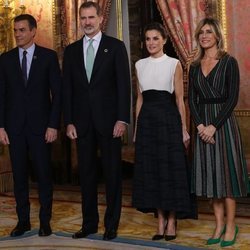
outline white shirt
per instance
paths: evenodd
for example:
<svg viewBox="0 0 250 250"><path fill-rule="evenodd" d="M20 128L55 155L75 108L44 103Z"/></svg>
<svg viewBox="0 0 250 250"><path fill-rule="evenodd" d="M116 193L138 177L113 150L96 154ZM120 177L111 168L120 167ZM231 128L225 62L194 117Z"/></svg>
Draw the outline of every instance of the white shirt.
<svg viewBox="0 0 250 250"><path fill-rule="evenodd" d="M174 76L176 68L177 63L179 62L177 59L170 57L165 54L162 56L157 58L149 57L137 61L135 65L137 73L137 77L139 82L140 91L142 92L148 90L154 89L155 90L163 90L167 91L172 94L174 91Z"/></svg>
<svg viewBox="0 0 250 250"><path fill-rule="evenodd" d="M29 76L30 68L31 68L31 64L33 59L33 55L35 50L35 44L33 43L30 47L26 49L20 48L19 46L18 50L19 48L19 54L20 66L22 66L23 52L25 50L27 51L26 57L27 59L27 76Z"/></svg>
<svg viewBox="0 0 250 250"><path fill-rule="evenodd" d="M89 40L92 39L93 39L93 43L92 44L94 48L95 56L99 47L100 42L102 37L102 32L100 31L92 38L91 38L86 35L84 36L83 41L83 46L84 62L86 67L86 55L87 49L89 45Z"/></svg>

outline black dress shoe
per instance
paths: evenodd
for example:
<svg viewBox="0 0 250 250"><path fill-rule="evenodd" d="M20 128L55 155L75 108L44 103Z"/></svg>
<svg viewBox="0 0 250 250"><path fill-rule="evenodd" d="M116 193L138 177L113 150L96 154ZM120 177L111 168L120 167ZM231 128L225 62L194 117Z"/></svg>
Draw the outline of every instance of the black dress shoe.
<svg viewBox="0 0 250 250"><path fill-rule="evenodd" d="M111 240L117 237L117 231L115 230L109 230L105 231L105 232L103 236L103 240L107 240L105 241Z"/></svg>
<svg viewBox="0 0 250 250"><path fill-rule="evenodd" d="M170 241L176 239L177 236L175 235L165 235L165 239L166 241Z"/></svg>
<svg viewBox="0 0 250 250"><path fill-rule="evenodd" d="M73 239L84 238L91 234L93 234L97 233L97 230L88 230L80 229L80 230L72 235L72 237Z"/></svg>
<svg viewBox="0 0 250 250"><path fill-rule="evenodd" d="M21 236L22 235L27 231L31 230L31 226L30 223L21 223L19 221L15 228L11 231L10 236L13 237Z"/></svg>
<svg viewBox="0 0 250 250"><path fill-rule="evenodd" d="M49 223L47 224L41 224L40 227L38 234L38 235L43 237L44 236L48 236L52 234L52 230Z"/></svg>
<svg viewBox="0 0 250 250"><path fill-rule="evenodd" d="M155 234L152 238L153 241L160 240L164 238L166 229L167 229L168 224L167 222L164 229L164 233L162 234Z"/></svg>
<svg viewBox="0 0 250 250"><path fill-rule="evenodd" d="M166 241L170 241L176 239L177 235L176 236L177 224L177 219L175 222L175 234L173 235L169 235L165 234L165 239Z"/></svg>
<svg viewBox="0 0 250 250"><path fill-rule="evenodd" d="M153 241L158 240L160 240L164 238L164 233L163 235L157 234L155 234L152 238Z"/></svg>

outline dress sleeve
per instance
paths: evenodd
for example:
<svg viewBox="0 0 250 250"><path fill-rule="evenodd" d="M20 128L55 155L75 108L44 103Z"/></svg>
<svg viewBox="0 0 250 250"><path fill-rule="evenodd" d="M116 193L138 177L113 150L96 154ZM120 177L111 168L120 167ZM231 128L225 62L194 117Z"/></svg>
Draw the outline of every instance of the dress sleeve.
<svg viewBox="0 0 250 250"><path fill-rule="evenodd" d="M238 64L236 59L232 57L230 57L225 70L226 70L225 81L225 86L227 89L227 99L221 110L218 115L211 124L215 126L218 130L230 116L232 114L233 110L237 104L238 100L239 92L239 83L240 79L239 74L239 69Z"/></svg>
<svg viewBox="0 0 250 250"><path fill-rule="evenodd" d="M194 66L190 66L189 75L189 79L188 96L188 100L191 114L194 122L197 128L198 125L203 123L201 118L199 114L198 101L198 94L195 88L194 83L198 79L195 79L195 68Z"/></svg>

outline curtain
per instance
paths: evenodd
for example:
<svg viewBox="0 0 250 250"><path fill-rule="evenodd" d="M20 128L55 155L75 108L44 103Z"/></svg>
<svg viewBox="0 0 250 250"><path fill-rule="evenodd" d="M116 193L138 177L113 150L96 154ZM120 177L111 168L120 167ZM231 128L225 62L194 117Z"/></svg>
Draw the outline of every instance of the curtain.
<svg viewBox="0 0 250 250"><path fill-rule="evenodd" d="M12 170L9 157L8 149L6 146L0 145L0 192L5 192L9 191L13 189L13 181Z"/></svg>
<svg viewBox="0 0 250 250"><path fill-rule="evenodd" d="M157 5L163 20L165 26L168 32L177 53L184 67L186 69L194 57L196 50L196 44L194 38L194 33L196 26L200 20L204 18L207 13L208 5L206 0L156 0Z"/></svg>
<svg viewBox="0 0 250 250"><path fill-rule="evenodd" d="M62 22L62 43L63 47L64 47L82 37L83 33L81 30L79 20L79 9L80 5L84 2L88 2L88 0L64 0L63 5L61 10ZM102 28L101 26L102 31L105 31L107 24L109 13L110 12L111 0L96 0L92 2L97 2L100 6L102 8L104 20L103 21Z"/></svg>
<svg viewBox="0 0 250 250"><path fill-rule="evenodd" d="M196 27L200 20L204 18L209 15L209 11L208 0L156 0L157 6L159 10L163 20L164 25L167 30L176 52L181 62L184 69L184 98L186 109L186 118L187 128L191 135L191 146L193 143L192 136L194 132L194 128L192 125L190 117L190 112L187 104L188 74L188 70L191 63L196 53L196 43L194 38L194 34ZM192 146L188 148L191 150Z"/></svg>

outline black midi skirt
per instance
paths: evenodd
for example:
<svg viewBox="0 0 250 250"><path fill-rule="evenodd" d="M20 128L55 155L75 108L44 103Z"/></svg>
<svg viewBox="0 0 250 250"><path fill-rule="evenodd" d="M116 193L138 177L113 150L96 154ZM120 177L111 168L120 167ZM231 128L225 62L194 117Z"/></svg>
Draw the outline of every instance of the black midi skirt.
<svg viewBox="0 0 250 250"><path fill-rule="evenodd" d="M137 127L135 147L135 160L133 184L132 206L143 212L151 212L156 213L158 208L166 212L175 211L178 219L191 218L197 218L197 212L195 199L190 195L189 171L183 142L181 117L173 99L173 95L166 91L150 90L143 92L143 104L140 111L137 122Z"/></svg>

